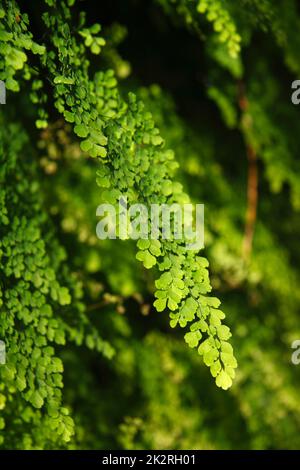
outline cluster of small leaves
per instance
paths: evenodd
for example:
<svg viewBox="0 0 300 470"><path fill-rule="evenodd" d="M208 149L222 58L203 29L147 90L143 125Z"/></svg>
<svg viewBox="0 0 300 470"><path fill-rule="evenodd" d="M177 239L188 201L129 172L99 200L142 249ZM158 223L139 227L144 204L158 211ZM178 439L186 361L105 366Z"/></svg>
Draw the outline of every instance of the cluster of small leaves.
<svg viewBox="0 0 300 470"><path fill-rule="evenodd" d="M232 347L227 341L231 336L229 328L221 323L226 315L219 309L220 301L216 298L206 296L211 289L207 267L208 263L205 258L188 254L184 256L170 254L158 268L164 272L156 282L157 290L155 294L157 298L155 305L158 311L164 310L167 306L170 311L170 324L173 328L178 324L183 328L189 325L190 331L185 334L185 340L191 348L198 348L198 353L203 356L204 363L209 367L212 375L216 380L217 385L225 389L229 388L235 375L234 370L237 366Z"/></svg>
<svg viewBox="0 0 300 470"><path fill-rule="evenodd" d="M26 14L21 14L19 9L14 2L6 1L1 1L0 6L0 79L4 81L7 89L14 91L19 91L19 84L15 77L18 72L22 71L24 79L30 80L32 73L32 68L27 64L28 58L28 52L40 55L44 54L45 48L32 40L32 35L27 29L29 21Z"/></svg>
<svg viewBox="0 0 300 470"><path fill-rule="evenodd" d="M219 42L226 45L227 52L230 58L237 59L241 49L241 35L238 33L236 25L229 8L228 2L220 0L157 0L169 14L174 8L178 14L184 18L186 23L193 26L197 29L201 30L201 26L199 23L199 14L204 15L207 21L212 24Z"/></svg>
<svg viewBox="0 0 300 470"><path fill-rule="evenodd" d="M53 304L59 308L70 303L71 299L69 290L58 282L55 272L46 253L46 244L41 238L41 227L44 217L38 217L37 185L29 183L25 178L17 158L24 144L24 135L18 134L19 130L11 128L7 131L12 143L10 147L1 132L2 155L1 170L1 243L1 269L3 276L1 284L1 337L5 341L7 350L7 362L0 370L1 378L7 388L8 393L21 392L24 399L35 408L40 408L46 404L49 415L53 417L53 429L62 435L63 440L68 440L73 432L73 423L70 417L66 418L60 413L63 366L59 358L54 356L54 348L47 343L65 344L66 329L61 318L53 318ZM23 196L28 192L28 202L33 214L29 219L29 207L25 211ZM5 125L2 120L1 127Z"/></svg>
<svg viewBox="0 0 300 470"><path fill-rule="evenodd" d="M88 46L93 54L98 54L101 52L101 48L105 45L105 41L102 37L98 36L94 36L99 33L102 27L98 24L94 24L89 28L83 28L80 32L79 34L85 39L84 43L87 48Z"/></svg>
<svg viewBox="0 0 300 470"><path fill-rule="evenodd" d="M219 41L226 44L228 49L229 55L233 58L237 58L240 51L240 47L241 37L238 33L234 22L232 19L230 14L223 2L219 0L200 0L197 7L197 11L202 14L206 15L207 20L213 24L214 31L218 34Z"/></svg>
<svg viewBox="0 0 300 470"><path fill-rule="evenodd" d="M62 346L68 341L72 341L79 345L85 343L88 348L95 349L110 357L112 353L110 345L103 341L84 314L84 307L80 300L82 295L80 285L64 265L66 254L54 237L51 225L41 203L41 195L34 164L30 163L30 158L24 149L29 144L25 134L18 126L10 124L2 116L0 131L1 152L0 179L0 263L1 271L0 294L0 306L1 314L0 337L5 342L7 354L5 365L1 366L0 373L6 405L3 416L14 414L14 401L23 401L23 410L19 419L34 426L43 424L44 441L43 445L69 441L74 432L74 424L67 408L62 405L63 371L63 363L55 353L55 345ZM9 442L15 432L8 427L1 438ZM43 409L42 415L35 410Z"/></svg>
<svg viewBox="0 0 300 470"><path fill-rule="evenodd" d="M30 63L30 54L34 54L43 59L46 50L44 46L39 44L32 39L32 33L28 30L29 20L27 14L21 14L19 7L15 1L1 1L0 6L0 77L5 83L7 89L15 92L20 91L20 80L23 79L31 82L30 100L35 104L38 104L36 126L44 129L47 125L48 113L45 107L47 100L47 95L44 90L43 85L43 80L36 78L37 73L34 67Z"/></svg>
<svg viewBox="0 0 300 470"><path fill-rule="evenodd" d="M126 194L129 204L143 202L150 206L151 203L181 204L189 201L188 197L182 190L182 185L172 180L177 164L172 151L164 148L164 141L155 125L151 114L144 109L144 105L136 99L135 95L129 94L128 103L122 99L117 88L117 82L112 71L98 72L93 81L89 77L86 47L72 32L68 25L69 11L66 5L62 2L59 7L60 14L45 14L44 19L47 27L53 31L52 40L56 56L48 53L47 64L51 78L55 84L54 91L56 107L64 116L67 121L73 123L75 132L82 140L80 148L93 158L99 157L99 167L97 183L106 189L102 194L104 201L117 204L120 194ZM185 327L190 324L192 334L197 336L201 344L198 350L200 354L205 354L205 363L209 366L218 386L227 389L231 385L236 363L231 349L222 344L230 335L229 330L220 324L224 314L212 313L215 303L204 296L210 291L206 267L198 258L195 252L189 251L185 245L185 240L139 240L138 245L139 250L137 257L147 269L157 265L161 270L166 270L165 277L176 279L165 293L161 289L155 305L160 311L166 306L171 312L171 319L173 327L178 322L180 326ZM197 315L202 323L194 322L198 303L199 307Z"/></svg>

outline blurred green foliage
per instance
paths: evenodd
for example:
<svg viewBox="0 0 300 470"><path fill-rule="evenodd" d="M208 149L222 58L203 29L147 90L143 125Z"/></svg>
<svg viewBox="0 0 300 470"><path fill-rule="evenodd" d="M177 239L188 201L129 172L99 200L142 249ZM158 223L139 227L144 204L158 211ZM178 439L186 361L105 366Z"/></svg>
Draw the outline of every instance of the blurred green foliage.
<svg viewBox="0 0 300 470"><path fill-rule="evenodd" d="M299 448L300 414L298 400L299 370L291 362L291 342L300 337L299 308L300 167L298 157L298 109L290 103L291 83L300 69L298 54L299 8L295 0L233 1L192 0L116 1L118 10L107 0L98 8L95 3L47 0L31 7L26 2L0 1L0 77L7 86L7 104L0 109L0 336L6 343L7 363L0 366L0 430L1 448L36 449L60 448L97 449L166 449ZM127 192L130 202L164 202L189 200L205 203L205 254L185 253L180 243L138 243L128 240L97 240L95 208L103 201L115 201L121 192ZM248 151L254 153L258 174L258 205L250 254L243 253L247 206ZM224 318L217 298L206 295L212 288L223 301L238 363L235 380L229 390L237 363L228 342L230 332L220 321ZM167 315L156 311L170 309L170 326L190 327L182 333L169 327ZM217 388L204 362L216 378ZM211 264L209 281L206 257ZM200 344L198 356L192 349Z"/></svg>

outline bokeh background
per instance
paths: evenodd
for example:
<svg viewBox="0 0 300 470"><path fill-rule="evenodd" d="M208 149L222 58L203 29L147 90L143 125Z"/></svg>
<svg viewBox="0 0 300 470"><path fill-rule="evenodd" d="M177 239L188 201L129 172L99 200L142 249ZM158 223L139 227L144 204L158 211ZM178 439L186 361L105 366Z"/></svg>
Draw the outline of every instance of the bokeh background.
<svg viewBox="0 0 300 470"><path fill-rule="evenodd" d="M300 337L299 243L300 225L299 109L291 101L291 82L300 75L299 43L300 10L295 1L218 1L205 3L221 5L230 14L219 27L215 25L214 15L197 10L198 2L186 0L104 0L78 2L74 9L86 11L88 23L100 22L108 42L102 56L91 58L91 68L110 67L114 69L123 94L133 90L151 111L168 147L173 148L180 165L177 175L194 202L205 203L205 255L209 261L213 291L221 299L232 334L232 342L239 365L233 387L227 391L218 389L200 357L184 343L181 332L170 328L167 316L152 308L155 272L146 271L136 259L134 243L115 240L99 241L94 233L97 221L95 210L99 203L99 189L95 182L96 162L84 157L69 125L55 115L46 129L32 131L25 117L30 111L25 98L12 97L9 106L18 108L18 118L32 134L44 202L58 238L65 251L65 263L81 282L84 305L93 324L107 343L108 352L104 356L81 346L62 346L56 350L64 365L64 401L74 419L76 432L67 447L85 449L299 449L300 406L299 401L300 367L291 363L292 342ZM32 30L42 36L39 7L31 2L20 2L31 18ZM218 37L232 22L240 39L241 51ZM26 430L31 439L26 443L20 436L20 447L35 446L34 431ZM18 433L20 428L13 417L14 426L8 427Z"/></svg>

